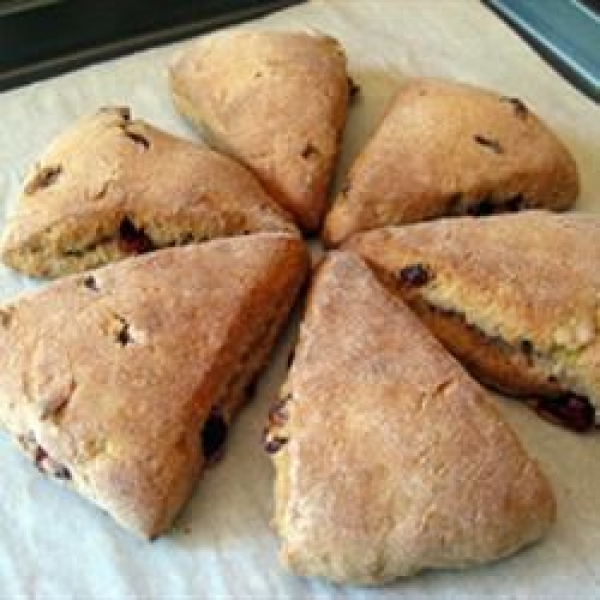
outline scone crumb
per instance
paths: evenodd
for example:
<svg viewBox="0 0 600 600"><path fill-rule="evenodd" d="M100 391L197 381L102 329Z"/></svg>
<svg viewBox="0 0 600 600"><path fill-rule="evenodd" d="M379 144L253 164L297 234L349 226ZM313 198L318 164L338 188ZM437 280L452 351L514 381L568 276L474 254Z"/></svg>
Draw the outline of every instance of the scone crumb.
<svg viewBox="0 0 600 600"><path fill-rule="evenodd" d="M582 319L575 321L575 320L568 324L559 326L554 333L554 341L556 345L566 348L568 350L579 350L590 344L595 339L595 325L592 319L584 316Z"/></svg>

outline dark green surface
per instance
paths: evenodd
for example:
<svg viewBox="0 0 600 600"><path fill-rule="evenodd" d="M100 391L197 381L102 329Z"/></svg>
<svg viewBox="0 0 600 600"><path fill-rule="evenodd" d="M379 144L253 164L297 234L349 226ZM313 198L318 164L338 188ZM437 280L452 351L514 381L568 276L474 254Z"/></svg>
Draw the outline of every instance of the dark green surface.
<svg viewBox="0 0 600 600"><path fill-rule="evenodd" d="M254 17L301 1L301 0L64 0L55 4L21 12L16 12L0 17L0 90L40 79L91 63L155 45L172 41Z"/></svg>
<svg viewBox="0 0 600 600"><path fill-rule="evenodd" d="M556 69L577 87L597 102L600 101L600 1L596 0L483 0L487 4L511 25Z"/></svg>

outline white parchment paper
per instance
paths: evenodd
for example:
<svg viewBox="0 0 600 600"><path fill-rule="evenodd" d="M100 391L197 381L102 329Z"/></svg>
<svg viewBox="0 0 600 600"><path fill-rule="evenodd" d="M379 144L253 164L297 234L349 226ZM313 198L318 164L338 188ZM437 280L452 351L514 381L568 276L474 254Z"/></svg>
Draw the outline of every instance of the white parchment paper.
<svg viewBox="0 0 600 600"><path fill-rule="evenodd" d="M272 468L259 443L268 404L283 379L291 334L289 330L259 386L256 398L233 426L224 460L204 476L194 496L171 533L151 544L131 537L87 501L43 478L0 434L0 598L292 598L502 597L531 598L600 597L600 435L577 436L542 422L515 401L499 400L502 409L553 481L559 504L558 523L546 541L501 563L458 573L429 573L377 590L337 587L318 581L302 580L285 573L277 563L277 542L269 526L272 510ZM583 187L578 210L600 209L600 110L548 67L498 19L475 0L322 0L303 5L243 26L324 31L340 39L348 51L350 71L363 90L350 114L336 186L380 117L388 101L404 77L423 75L449 77L480 84L523 99L555 128L577 158ZM114 60L0 95L0 226L13 208L24 172L53 137L77 117L110 103L131 106L135 115L191 139L198 139L172 108L167 88L166 65L181 43ZM0 298L8 298L38 284L0 267Z"/></svg>

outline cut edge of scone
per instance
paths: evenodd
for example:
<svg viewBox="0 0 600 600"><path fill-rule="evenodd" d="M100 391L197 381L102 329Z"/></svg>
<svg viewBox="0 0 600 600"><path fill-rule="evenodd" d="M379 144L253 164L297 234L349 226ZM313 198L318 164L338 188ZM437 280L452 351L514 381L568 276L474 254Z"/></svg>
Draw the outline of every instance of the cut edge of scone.
<svg viewBox="0 0 600 600"><path fill-rule="evenodd" d="M23 418L9 415L1 423L13 440L40 472L79 493L105 511L123 527L143 538L153 540L168 530L189 499L203 470L221 456L226 440L229 426L239 410L254 394L257 380L304 282L308 267L308 255L302 241L294 235L262 233L255 236L282 242L276 261L287 266L284 274L276 272L273 260L270 266L270 278L276 277L280 280L268 287L264 278L244 301L228 332L232 341L221 348L207 377L212 380L221 379L210 405L194 415L194 425L187 430L193 433L191 441L187 433L181 444L199 449L190 452L194 456L183 469L190 472L183 477L178 466L169 489L154 488L155 484L142 466L137 473L132 463L123 462L119 467L129 467L132 472L111 471L99 480L82 472L80 458L74 464L58 459L54 452L63 452L43 442L43 438L53 439L55 427L59 427L67 401L60 395L44 399L44 410L27 423ZM65 287L74 286L93 295L100 291L105 273L117 265L109 265L100 269L62 279L55 284ZM124 347L137 339L135 324L114 313L114 342ZM0 307L0 327L8 329L18 316L20 297ZM161 250L152 256L131 259L132 261L161 260L160 254L196 250L191 248ZM89 460L94 461L109 448L91 447ZM203 394L204 380L199 380L199 387L188 403L199 404L198 394ZM153 490L162 497L148 502L143 493ZM274 300L256 304L255 293ZM71 388L58 391L72 394L78 385L74 380ZM248 326L248 320L261 322L259 327ZM22 297L25 301L36 296L35 292ZM0 398L10 406L10 398ZM42 429L36 434L36 422Z"/></svg>
<svg viewBox="0 0 600 600"><path fill-rule="evenodd" d="M578 432L592 431L596 426L596 412L600 403L600 399L594 397L569 364L569 357L573 357L573 351L566 347L558 345L551 350L539 348L525 336L516 342L507 340L500 332L501 324L486 324L460 306L439 301L433 292L430 296L425 289L418 291L421 285L411 283L413 273L433 272L428 266L418 263L409 265L400 271L400 278L394 281L380 272L380 276L413 310L436 336L466 367L474 376L488 386L504 394L530 399L536 412L546 419Z"/></svg>
<svg viewBox="0 0 600 600"><path fill-rule="evenodd" d="M537 461L528 455L515 432L504 424L518 452L523 453L530 469L531 482L537 487L533 494L539 502L537 515L530 505L531 514L522 522L521 539L510 542L501 535L495 540L489 539L488 555L477 558L473 556L458 561L454 558L438 563L435 558L429 558L430 562L422 565L411 564L409 568L392 571L381 557L376 559L367 571L359 569L351 573L342 573L348 566L342 547L339 556L326 553L309 561L306 554L298 549L298 541L290 542L287 533L291 516L289 506L291 481L298 476L291 468L288 446L294 435L291 419L294 403L310 403L310 398L296 394L291 376L297 357L296 350L304 344L303 355L311 354L311 344L315 344L315 340L306 341L303 330L315 291L322 273L331 268L332 262L348 260L348 253L339 250L330 253L327 258L315 267L299 335L286 381L281 387L278 399L271 405L264 433L264 447L275 467L275 480L274 484L275 508L272 526L281 538L280 559L286 568L297 575L308 577L322 577L339 584L352 584L364 586L377 586L390 583L398 578L411 577L425 570L466 568L503 559L540 541L546 534L556 519L556 501L549 481ZM376 274L372 273L383 294L394 296ZM434 391L442 395L457 382L447 382ZM498 420L499 414L490 401L485 408ZM372 552L373 548L366 543L362 548L366 556ZM372 271L367 264L360 261L365 271ZM361 260L354 255L351 260ZM344 465L337 465L343 471ZM331 501L323 497L323 502ZM350 310L345 306L339 309ZM296 427L300 426L296 419ZM312 314L313 319L319 318ZM322 435L327 436L327 430Z"/></svg>
<svg viewBox="0 0 600 600"><path fill-rule="evenodd" d="M520 337L505 331L502 320L490 321L490 313L483 308L479 316L475 310L465 310L464 306L452 301L453 278L443 273L434 260L411 259L408 251L405 259L395 272L391 272L377 262L371 254L372 249L366 252L361 247L361 238L366 235L385 235L385 229L377 232L366 232L350 238L343 247L360 255L371 268L384 286L408 305L443 344L476 378L487 386L501 393L522 398L543 418L579 433L595 430L600 400L573 365L580 350L584 348L589 338L589 327L584 322L580 327L564 328L564 340L555 340L551 347L543 347L523 333ZM578 342L580 337L580 348L574 347Z"/></svg>
<svg viewBox="0 0 600 600"><path fill-rule="evenodd" d="M264 192L256 178L244 167L229 158L166 133L140 120L133 120L128 107L104 107L94 114L84 117L56 137L38 162L26 177L20 202L8 223L0 242L0 254L3 262L14 269L34 276L51 277L88 270L124 258L163 248L203 242L219 238L263 232L299 233L288 214ZM78 195L67 200L74 205L55 216L45 218L40 227L29 224L36 212L35 194L62 193L57 188L71 169L70 161L79 161L86 151L85 144L86 136L103 135L102 127L119 130L133 147L139 147L141 155L154 151L152 146L160 146L158 161L169 155L164 148L172 145L172 157L187 149L197 161L213 162L213 174L238 178L248 186L247 203L220 201L231 193L226 180L221 191L213 187L212 195L203 191L196 199L187 188L184 204L171 210L164 204L152 206L152 193L139 188L140 182L134 182L135 154L122 158L115 156L111 174L96 191L91 191L80 169L66 185L75 186ZM172 181L160 180L157 185L173 188L172 194L177 195L177 173L173 172ZM124 169L121 162L130 161L132 166ZM73 154L73 146L77 146L78 154Z"/></svg>
<svg viewBox="0 0 600 600"><path fill-rule="evenodd" d="M100 222L94 216L88 217L76 216L65 220L31 237L24 243L12 244L9 238L3 239L1 255L4 263L14 269L33 276L55 278L62 275L84 271L126 258L170 247L201 243L221 238L246 235L269 231L244 224L244 214L226 213L216 210L197 219L166 216L158 213L152 216L137 214L134 209L101 215ZM274 226L270 232L286 232L286 227L279 228ZM291 233L295 230L290 227L287 231Z"/></svg>

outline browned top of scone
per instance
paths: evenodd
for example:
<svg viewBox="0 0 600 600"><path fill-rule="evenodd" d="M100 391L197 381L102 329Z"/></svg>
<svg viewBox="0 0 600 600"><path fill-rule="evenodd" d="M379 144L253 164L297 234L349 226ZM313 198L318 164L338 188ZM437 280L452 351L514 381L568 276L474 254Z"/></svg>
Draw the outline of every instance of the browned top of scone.
<svg viewBox="0 0 600 600"><path fill-rule="evenodd" d="M481 219L470 218L446 219L399 228L387 228L354 236L345 246L389 273L399 275L402 269L411 265L423 265L428 271L428 280L419 286L419 293L431 304L460 314L487 334L515 345L525 341L547 358L558 370L554 374L600 402L600 349L598 334L600 327L600 273L597 266L600 262L600 218L596 215L579 213L557 214L540 211L529 211L515 215L494 216Z"/></svg>
<svg viewBox="0 0 600 600"><path fill-rule="evenodd" d="M347 184L338 197L326 221L324 238L331 244L337 244L353 233L383 226L415 222L445 215L510 211L535 207L558 210L572 206L578 194L579 184L575 162L569 152L556 136L522 100L505 96L470 85L434 79L413 79L402 86L377 130L350 170Z"/></svg>
<svg viewBox="0 0 600 600"><path fill-rule="evenodd" d="M290 374L281 394L285 401L278 414L285 417L274 434L288 441L276 452L276 526L283 540L282 558L296 573L322 576L338 581L382 582L426 568L462 566L498 558L539 537L554 519L555 506L551 489L535 462L530 459L484 392L425 329L407 307L387 292L358 258L345 253L331 254L314 278Z"/></svg>
<svg viewBox="0 0 600 600"><path fill-rule="evenodd" d="M236 345L248 329L264 329L259 314L268 306L288 301L284 296L303 277L307 259L303 242L294 236L261 234L160 251L114 264L87 274L68 277L0 308L0 422L25 445L33 440L53 462L68 469L74 487L111 513L123 526L148 537L161 533L189 495L202 465L200 427L237 363Z"/></svg>
<svg viewBox="0 0 600 600"><path fill-rule="evenodd" d="M205 228L216 233L249 232L264 230L293 232L295 228L281 208L269 197L249 171L225 156L161 131L140 120L133 120L127 108L107 108L79 120L55 139L28 175L15 213L7 225L2 244L2 256L10 264L18 262L20 253L44 245L54 248L52 255L86 249L86 244L100 244L115 231L125 217L141 227L151 223L160 238L160 225L182 232Z"/></svg>
<svg viewBox="0 0 600 600"><path fill-rule="evenodd" d="M170 82L176 107L195 124L207 127L216 143L239 158L255 172L272 195L288 210L294 214L303 228L313 230L319 226L325 209L325 197L346 116L348 93L345 54L340 44L330 37L300 33L246 31L218 35L194 43L175 61L170 71Z"/></svg>

